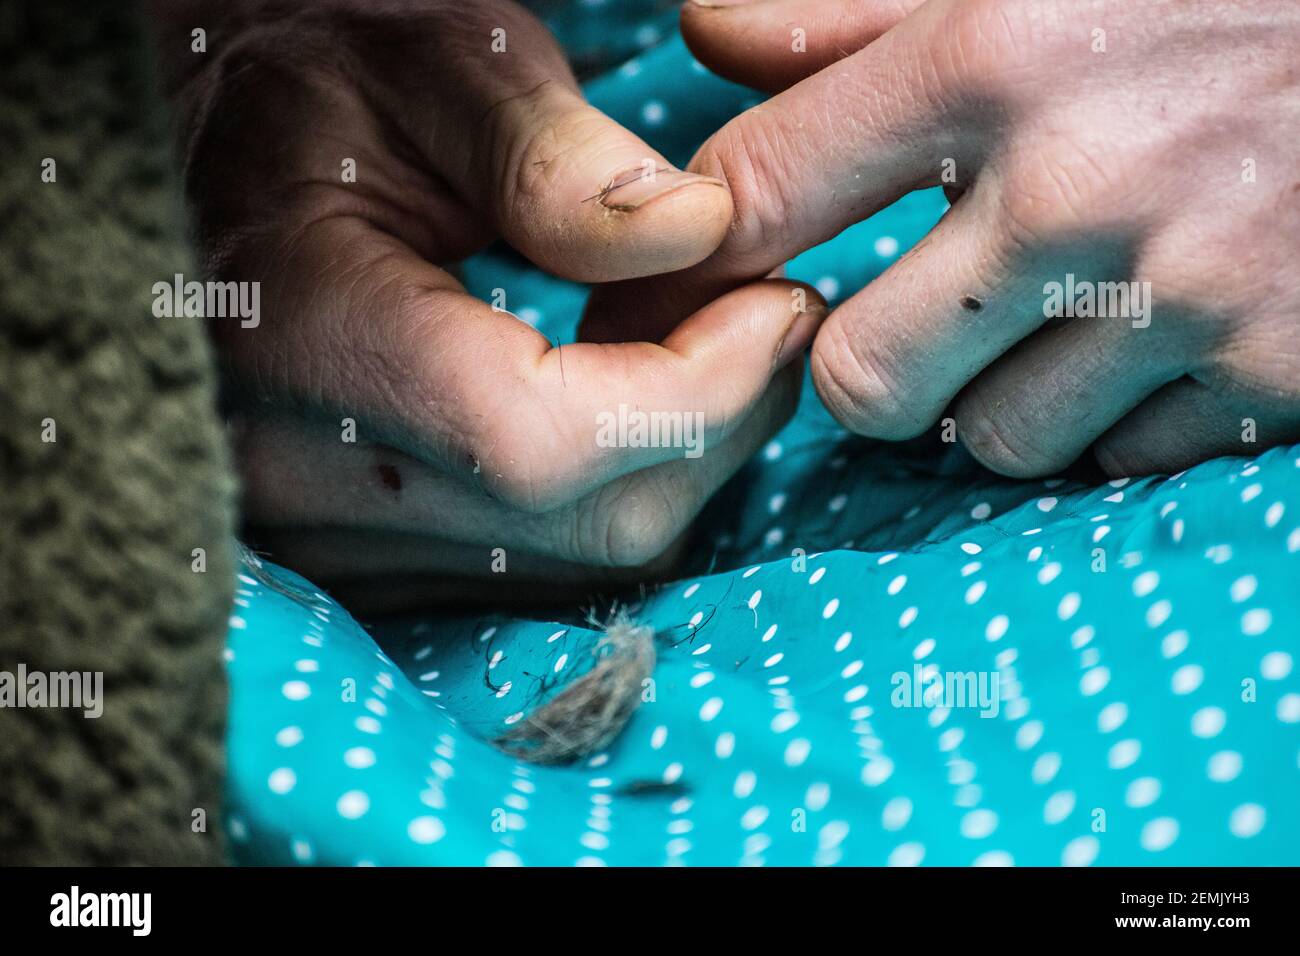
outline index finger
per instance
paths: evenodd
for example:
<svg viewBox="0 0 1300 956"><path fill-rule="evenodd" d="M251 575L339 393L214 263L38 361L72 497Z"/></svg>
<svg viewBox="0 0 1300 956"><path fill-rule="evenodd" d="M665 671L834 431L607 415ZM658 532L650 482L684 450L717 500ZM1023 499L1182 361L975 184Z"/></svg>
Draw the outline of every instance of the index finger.
<svg viewBox="0 0 1300 956"><path fill-rule="evenodd" d="M938 184L949 159L961 182L974 170L983 149L971 119L981 106L976 92L963 89L967 68L951 47L943 5L927 4L873 43L733 119L705 143L688 168L726 181L735 206L732 224L720 247L705 261L666 280L632 280L600 288L583 329L583 339L600 342L620 341L633 329L638 336L661 337L691 311L740 282L764 275L799 253L828 240L911 191Z"/></svg>
<svg viewBox="0 0 1300 956"><path fill-rule="evenodd" d="M814 290L794 282L774 281L746 286L699 310L661 345L647 342L555 346L531 326L468 295L453 277L428 263L399 241L357 218L341 216L311 224L273 265L261 321L256 328L222 327L228 359L257 398L276 398L318 418L352 419L357 437L381 441L482 489L515 508L539 512L565 504L621 475L674 459L698 457L731 435L766 392L774 375L810 343L827 308Z"/></svg>

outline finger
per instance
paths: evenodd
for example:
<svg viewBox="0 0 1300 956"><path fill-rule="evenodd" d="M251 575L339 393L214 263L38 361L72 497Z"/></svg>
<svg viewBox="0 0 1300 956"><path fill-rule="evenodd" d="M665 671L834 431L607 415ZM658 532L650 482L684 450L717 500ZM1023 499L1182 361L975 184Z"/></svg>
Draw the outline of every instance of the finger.
<svg viewBox="0 0 1300 956"><path fill-rule="evenodd" d="M653 338L737 282L763 274L802 251L827 240L910 191L939 182L949 158L962 179L973 177L998 123L996 115L964 93L963 71L938 51L947 41L940 23L923 8L873 44L732 120L705 144L688 168L727 181L735 209L731 228L714 256L664 282L640 280L597 289L582 335L592 341L619 341L635 330Z"/></svg>
<svg viewBox="0 0 1300 956"><path fill-rule="evenodd" d="M1183 378L1166 385L1126 416L1097 441L1092 451L1104 472L1115 478L1156 473L1174 473L1215 457L1252 455L1272 446L1300 441L1300 417L1293 411L1258 398L1230 397L1193 378Z"/></svg>
<svg viewBox="0 0 1300 956"><path fill-rule="evenodd" d="M751 410L777 370L810 343L826 307L812 288L784 280L765 280L737 290L700 310L661 345L643 343L553 346L535 329L466 295L456 281L364 222L334 217L308 227L277 259L266 293L268 317L252 330L228 322L219 331L236 372L254 395L282 400L338 423L351 418L363 437L383 442L478 485L517 507L542 511L570 501L620 475L683 456L682 440L706 449L723 440ZM628 440L614 448L602 443L603 429L631 409L672 427L674 442ZM257 265L249 264L241 274L256 274Z"/></svg>
<svg viewBox="0 0 1300 956"><path fill-rule="evenodd" d="M729 438L697 459L679 459L626 475L569 505L543 513L521 513L396 450L368 442L348 443L324 426L283 416L259 416L240 429L236 449L245 486L247 521L262 529L308 528L423 535L478 548L484 553L496 547L588 565L616 567L639 567L661 555L691 521L705 500L790 417L798 400L801 366L795 362L780 375L759 404ZM394 570L421 571L440 568L432 552L421 564L400 562Z"/></svg>
<svg viewBox="0 0 1300 956"><path fill-rule="evenodd" d="M920 243L831 315L813 347L813 380L826 407L847 428L867 436L895 440L913 437L931 426L963 387L1016 343L1048 322L1053 307L1047 294L1050 283L1078 280L1103 280L1130 273L1127 245L1098 236L1026 238L1003 223L999 188L981 180Z"/></svg>
<svg viewBox="0 0 1300 956"><path fill-rule="evenodd" d="M533 554L517 547L468 544L410 532L327 527L256 529L254 541L258 552L319 584L358 578L380 579L389 576L417 576L427 579L454 577L458 582L483 581L501 597L503 592L522 584L583 585L589 588L605 584L628 585L667 570L663 555L646 565L634 567L602 567ZM679 556L672 547L665 555Z"/></svg>
<svg viewBox="0 0 1300 956"><path fill-rule="evenodd" d="M726 186L715 178L677 170L645 142L585 102L556 41L536 18L513 3L494 2L478 4L432 4L429 18L402 29L372 31L361 38L369 62L379 64L379 101L392 111L428 162L471 204L489 213L501 235L533 262L556 275L594 283L682 269L705 258L723 238L732 210Z"/></svg>
<svg viewBox="0 0 1300 956"><path fill-rule="evenodd" d="M757 2L728 2L724 0L691 0L682 7L681 22L682 35L698 61L733 82L770 92L784 89L859 50L888 31L925 0L881 0L829 3L820 0L761 0Z"/></svg>
<svg viewBox="0 0 1300 956"><path fill-rule="evenodd" d="M990 469L1011 477L1028 478L1053 473L1073 463L1098 437L1163 385L1178 378L1193 360L1175 316L1161 316L1162 321L1136 327L1128 317L1075 318L1032 334L982 372L959 396L951 409L958 435L974 457Z"/></svg>

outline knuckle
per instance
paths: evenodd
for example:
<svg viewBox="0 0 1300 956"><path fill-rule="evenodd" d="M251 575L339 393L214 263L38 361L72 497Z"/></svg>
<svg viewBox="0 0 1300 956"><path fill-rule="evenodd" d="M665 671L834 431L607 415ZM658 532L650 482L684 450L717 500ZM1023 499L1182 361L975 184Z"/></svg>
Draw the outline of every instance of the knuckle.
<svg viewBox="0 0 1300 956"><path fill-rule="evenodd" d="M948 4L941 17L937 41L929 44L941 82L988 93L1000 92L1001 88L1011 89L1018 78L1042 52L1049 39L1040 25L1041 17L1025 15L1009 9L1005 0L961 0Z"/></svg>
<svg viewBox="0 0 1300 956"><path fill-rule="evenodd" d="M1093 458L1106 476L1112 479L1149 473L1152 469L1151 457L1134 447L1132 443L1118 433L1109 433L1100 437L1092 447Z"/></svg>
<svg viewBox="0 0 1300 956"><path fill-rule="evenodd" d="M585 537L584 559L589 562L618 567L634 567L646 564L663 554L672 544L684 524L678 510L679 505L662 482L651 475L646 475L637 480L621 482L606 486L594 499L595 520L591 522L592 533Z"/></svg>
<svg viewBox="0 0 1300 956"><path fill-rule="evenodd" d="M1066 462L1058 462L1031 439L1034 430L1012 404L1004 402L992 403L979 386L974 384L958 400L954 417L959 435L970 453L984 466L1002 475L1018 478L1033 478L1047 473Z"/></svg>
<svg viewBox="0 0 1300 956"><path fill-rule="evenodd" d="M573 481L566 469L553 463L554 459L536 440L532 429L522 426L519 419L513 417L491 428L485 442L469 441L470 455L475 467L479 467L482 486L489 495L513 510L527 514L545 513L561 506L570 499Z"/></svg>
<svg viewBox="0 0 1300 956"><path fill-rule="evenodd" d="M1007 158L1004 178L1006 185L999 197L1002 217L1007 229L1025 243L1066 237L1081 230L1102 224L1113 214L1108 200L1114 197L1112 177L1103 167L1089 144L1058 136L1049 143L1034 141L1018 146Z"/></svg>
<svg viewBox="0 0 1300 956"><path fill-rule="evenodd" d="M905 397L907 393L883 350L855 348L840 322L824 329L815 342L811 359L812 376L817 392L833 416L844 425L857 433L879 438L898 439L912 437L924 430L929 423L920 419Z"/></svg>
<svg viewBox="0 0 1300 956"><path fill-rule="evenodd" d="M743 115L709 139L690 166L692 170L719 178L727 183L733 205L733 219L720 253L742 268L766 268L772 250L781 248L781 239L793 200L787 193L787 184L797 181L794 157L783 143L798 142L797 129L788 138L781 135L778 114L774 113L760 120L752 113Z"/></svg>

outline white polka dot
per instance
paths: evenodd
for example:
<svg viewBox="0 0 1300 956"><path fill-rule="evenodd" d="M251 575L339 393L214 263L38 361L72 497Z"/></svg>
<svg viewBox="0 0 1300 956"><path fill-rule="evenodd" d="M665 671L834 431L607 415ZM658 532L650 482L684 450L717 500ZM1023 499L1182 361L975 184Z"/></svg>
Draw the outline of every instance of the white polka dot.
<svg viewBox="0 0 1300 956"><path fill-rule="evenodd" d="M895 595L899 593L907 583L907 579L906 575L898 575L890 581L886 589L888 594Z"/></svg>
<svg viewBox="0 0 1300 956"><path fill-rule="evenodd" d="M1260 666L1261 675L1265 678L1271 680L1280 680L1285 678L1291 673L1293 666L1293 659L1289 653L1282 651L1276 651L1267 654L1261 659Z"/></svg>
<svg viewBox="0 0 1300 956"><path fill-rule="evenodd" d="M1007 851L989 851L979 856L973 861L972 865L976 867L1010 867L1014 866L1014 858Z"/></svg>
<svg viewBox="0 0 1300 956"><path fill-rule="evenodd" d="M810 785L805 795L805 803L810 811L817 812L826 807L830 797L830 786L822 781Z"/></svg>
<svg viewBox="0 0 1300 956"><path fill-rule="evenodd" d="M357 729L365 733L376 734L380 733L381 729L381 725L379 721L373 717L364 715L357 718L354 725Z"/></svg>
<svg viewBox="0 0 1300 956"><path fill-rule="evenodd" d="M1242 616L1241 627L1242 632L1248 636L1256 636L1265 632L1271 625L1271 613L1268 609L1256 608L1248 611Z"/></svg>
<svg viewBox="0 0 1300 956"><path fill-rule="evenodd" d="M1192 716L1192 733L1199 738L1207 739L1217 736L1224 728L1226 721L1226 714L1220 707L1203 707Z"/></svg>
<svg viewBox="0 0 1300 956"><path fill-rule="evenodd" d="M1055 778L1061 765L1061 756L1053 751L1041 755L1035 762L1031 772L1031 779L1037 784L1046 784Z"/></svg>
<svg viewBox="0 0 1300 956"><path fill-rule="evenodd" d="M740 773L735 780L733 787L733 793L736 798L741 799L745 799L751 795L755 788L757 780L756 774L752 771L747 770Z"/></svg>
<svg viewBox="0 0 1300 956"><path fill-rule="evenodd" d="M1091 865L1098 855L1100 848L1100 842L1094 835L1079 836L1070 841L1063 851L1061 861L1063 866L1076 867L1083 867Z"/></svg>
<svg viewBox="0 0 1300 956"><path fill-rule="evenodd" d="M364 769L374 765L376 761L376 756L373 750L367 747L353 747L344 752L343 758L346 765L355 769Z"/></svg>
<svg viewBox="0 0 1300 956"><path fill-rule="evenodd" d="M1158 586L1159 580L1159 576L1157 572L1153 571L1145 571L1137 576L1134 581L1132 587L1134 595L1138 597L1142 597L1148 595Z"/></svg>
<svg viewBox="0 0 1300 956"><path fill-rule="evenodd" d="M1169 633L1161 642L1161 653L1166 659L1176 657L1186 649L1188 642L1188 635L1186 631L1179 630Z"/></svg>
<svg viewBox="0 0 1300 956"><path fill-rule="evenodd" d="M701 707L699 713L700 720L707 722L712 720L719 714L723 707L724 703L722 697L711 697Z"/></svg>
<svg viewBox="0 0 1300 956"><path fill-rule="evenodd" d="M1080 690L1086 696L1094 696L1106 687L1110 679L1110 673L1107 667L1097 666L1086 672L1080 680Z"/></svg>
<svg viewBox="0 0 1300 956"><path fill-rule="evenodd" d="M721 759L726 759L730 757L734 751L735 741L734 733L728 732L721 733L715 743L715 754Z"/></svg>
<svg viewBox="0 0 1300 956"><path fill-rule="evenodd" d="M1179 832L1179 824L1173 817L1161 817L1152 820L1145 824L1141 832L1140 841L1142 847L1151 852L1159 852L1169 847L1177 839Z"/></svg>
<svg viewBox="0 0 1300 956"><path fill-rule="evenodd" d="M871 787L879 786L893 775L894 765L890 758L883 756L877 756L864 765L861 774L861 778L864 784Z"/></svg>
<svg viewBox="0 0 1300 956"><path fill-rule="evenodd" d="M889 258L894 256L898 253L899 247L899 243L894 237L886 236L881 236L875 240L873 248L877 255L883 258Z"/></svg>
<svg viewBox="0 0 1300 956"><path fill-rule="evenodd" d="M1232 600L1237 603L1244 602L1254 595L1257 589L1257 578L1252 575L1245 575L1235 580L1230 587L1230 595Z"/></svg>
<svg viewBox="0 0 1300 956"><path fill-rule="evenodd" d="M278 745L286 748L295 746L302 741L304 736L301 728L294 726L289 726L282 729L277 733L275 738Z"/></svg>
<svg viewBox="0 0 1300 956"><path fill-rule="evenodd" d="M337 802L337 810L340 816L346 819L358 819L368 811L370 804L368 795L361 790L352 790L343 794Z"/></svg>
<svg viewBox="0 0 1300 956"><path fill-rule="evenodd" d="M1041 721L1033 720L1023 724L1018 728L1014 742L1019 750L1030 750L1040 741L1043 731L1043 725Z"/></svg>
<svg viewBox="0 0 1300 956"><path fill-rule="evenodd" d="M970 512L971 517L977 520L982 520L986 519L991 515L992 509L990 504L986 502L981 502L974 507Z"/></svg>
<svg viewBox="0 0 1300 956"><path fill-rule="evenodd" d="M1193 692L1202 684L1204 676L1203 668L1199 665L1189 664L1177 669L1171 679L1171 686L1174 693L1183 695Z"/></svg>
<svg viewBox="0 0 1300 956"><path fill-rule="evenodd" d="M829 301L834 299L839 295L840 287L839 281L834 276L821 276L814 284L815 287L822 296Z"/></svg>
<svg viewBox="0 0 1300 956"><path fill-rule="evenodd" d="M961 820L960 829L963 836L969 839L980 839L985 838L994 832L998 824L997 814L988 809L977 809L969 812Z"/></svg>
<svg viewBox="0 0 1300 956"><path fill-rule="evenodd" d="M1058 505L1058 499L1054 497L1049 496L1041 498L1037 501L1037 509L1045 513L1051 512Z"/></svg>
<svg viewBox="0 0 1300 956"><path fill-rule="evenodd" d="M899 846L890 853L887 865L895 867L911 867L918 866L925 857L925 848L923 844L916 842L909 842Z"/></svg>
<svg viewBox="0 0 1300 956"><path fill-rule="evenodd" d="M283 767L275 770L268 776L268 787L274 794L286 794L296 786L296 774L292 769Z"/></svg>
<svg viewBox="0 0 1300 956"><path fill-rule="evenodd" d="M1132 781L1127 788L1125 799L1128 806L1135 808L1141 808L1151 805L1160 796L1161 788L1159 780L1153 777L1141 777Z"/></svg>
<svg viewBox="0 0 1300 956"><path fill-rule="evenodd" d="M985 582L981 581L976 581L968 589L965 595L965 604L972 605L979 601L985 593L987 586Z"/></svg>
<svg viewBox="0 0 1300 956"><path fill-rule="evenodd" d="M1045 803L1043 814L1044 821L1049 824L1056 824L1062 822L1073 812L1076 802L1076 794L1070 790L1063 790L1052 794Z"/></svg>
<svg viewBox="0 0 1300 956"><path fill-rule="evenodd" d="M414 819L408 824L407 832L410 839L417 844L426 845L436 843L445 835L445 827L438 818L430 816L422 816Z"/></svg>
<svg viewBox="0 0 1300 956"><path fill-rule="evenodd" d="M912 817L913 807L911 800L904 796L893 798L886 803L882 812L882 827L888 831L896 831L905 827Z"/></svg>
<svg viewBox="0 0 1300 956"><path fill-rule="evenodd" d="M986 639L990 641L999 641L1006 633L1009 626L1009 618L1003 614L999 614L991 619L987 625L985 631Z"/></svg>
<svg viewBox="0 0 1300 956"><path fill-rule="evenodd" d="M310 687L306 682L299 680L293 680L284 683L282 686L282 692L283 696L290 700L296 701L306 699L311 693Z"/></svg>
<svg viewBox="0 0 1300 956"><path fill-rule="evenodd" d="M770 725L774 733L783 733L791 729L798 723L800 718L797 712L793 711L782 711L773 718Z"/></svg>
<svg viewBox="0 0 1300 956"><path fill-rule="evenodd" d="M825 620L831 618L837 611L840 603L838 598L833 598L823 607L822 616Z"/></svg>
<svg viewBox="0 0 1300 956"><path fill-rule="evenodd" d="M662 102L656 100L652 100L645 103L641 110L641 116L643 120L647 125L656 126L660 125L664 122L667 112L666 108Z"/></svg>
<svg viewBox="0 0 1300 956"><path fill-rule="evenodd" d="M1260 832L1266 822L1266 810L1258 804L1248 803L1237 807L1232 811L1229 821L1229 829L1236 836L1240 838L1251 838Z"/></svg>
<svg viewBox="0 0 1300 956"><path fill-rule="evenodd" d="M1137 761L1141 751L1141 743L1134 739L1126 739L1115 744L1110 750L1108 756L1109 766L1113 769L1123 769L1129 767Z"/></svg>
<svg viewBox="0 0 1300 956"><path fill-rule="evenodd" d="M907 628L914 622L918 614L918 607L912 606L904 610L899 619L899 628Z"/></svg>
<svg viewBox="0 0 1300 956"><path fill-rule="evenodd" d="M1212 781L1223 783L1232 781L1240 775L1243 763L1241 755L1235 751L1226 750L1215 753L1209 760L1207 768L1207 774Z"/></svg>
<svg viewBox="0 0 1300 956"><path fill-rule="evenodd" d="M768 808L761 806L750 807L743 815L740 822L742 827L747 830L755 830L765 822L769 814Z"/></svg>
<svg viewBox="0 0 1300 956"><path fill-rule="evenodd" d="M1278 700L1277 713L1278 719L1286 723L1295 723L1300 722L1300 693L1289 693Z"/></svg>
<svg viewBox="0 0 1300 956"><path fill-rule="evenodd" d="M1057 611L1058 616L1062 621L1070 619L1077 611L1081 603L1080 594L1072 592L1063 597L1059 603Z"/></svg>
<svg viewBox="0 0 1300 956"><path fill-rule="evenodd" d="M784 756L784 763L791 768L800 766L805 762L811 750L811 744L807 739L799 738L788 743Z"/></svg>
<svg viewBox="0 0 1300 956"><path fill-rule="evenodd" d="M1147 611L1145 617L1147 625L1152 628L1157 628L1164 624L1168 619L1172 612L1172 605L1170 601L1166 599L1162 599L1151 606Z"/></svg>

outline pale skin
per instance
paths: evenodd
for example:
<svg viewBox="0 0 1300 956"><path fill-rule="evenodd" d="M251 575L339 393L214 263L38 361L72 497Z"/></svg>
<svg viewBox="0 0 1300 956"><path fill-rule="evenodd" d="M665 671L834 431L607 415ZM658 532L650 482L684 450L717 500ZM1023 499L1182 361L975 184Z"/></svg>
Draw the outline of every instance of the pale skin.
<svg viewBox="0 0 1300 956"><path fill-rule="evenodd" d="M813 246L916 188L946 184L956 204L928 236L877 280L839 306L820 329L810 355L814 380L825 405L848 429L882 439L912 438L950 415L963 442L988 468L1015 477L1044 476L1089 453L1112 476L1173 472L1217 455L1247 455L1300 438L1300 178L1295 142L1300 131L1300 7L1290 0L900 0L820 2L809 0L699 1L683 7L683 33L698 58L721 74L778 95L729 123L704 145L689 168L727 180L737 212L725 240L709 260L667 281L643 280L602 290L584 329L591 340L613 342L634 326L640 336L670 327L692 304ZM1120 317L1049 321L1043 314L1044 286L1071 274L1094 281L1150 282L1153 321L1143 329ZM794 29L805 30L805 52L792 50Z"/></svg>
<svg viewBox="0 0 1300 956"><path fill-rule="evenodd" d="M830 411L854 432L888 440L918 435L949 415L974 456L1004 475L1042 476L1090 453L1112 475L1175 470L1219 454L1247 454L1300 436L1300 177L1294 144L1300 128L1300 11L1291 0L1231 4L1209 0L893 0L874 3L774 0L683 8L683 31L695 55L720 73L778 94L713 135L684 173L583 101L559 50L536 19L512 3L335 0L313 4L160 4L161 41L189 127L187 184L211 273L262 284L262 325L213 324L238 407L234 425L247 514L275 559L381 605L469 594L455 576L542 595L661 573L700 506L793 413L803 350L811 344L813 380ZM764 275L916 187L949 184L956 204L923 243L827 317L815 292ZM579 344L557 349L526 325L470 297L446 268L499 235L550 273L598 284ZM1142 330L1115 319L1045 320L1041 287L1066 275L1152 283L1152 323ZM595 417L620 405L706 414L705 455L685 461L677 449L597 448ZM191 56L189 29L210 22L207 55ZM493 548L508 554L509 573L491 577ZM1242 419L1256 422L1258 444L1242 446ZM341 441L342 419L357 422L358 442ZM356 182L341 181L342 158L356 159ZM490 53L494 28L505 29L506 52ZM805 30L804 52L790 49L793 28Z"/></svg>

